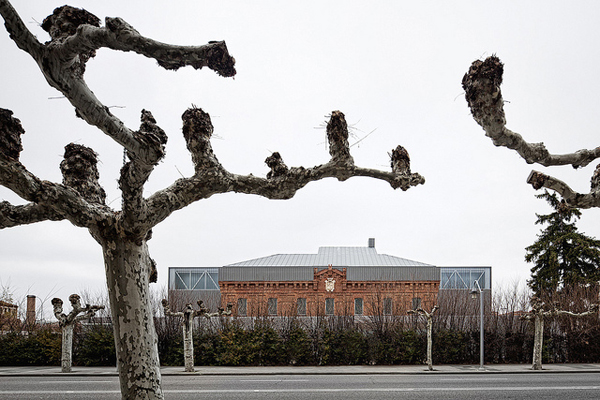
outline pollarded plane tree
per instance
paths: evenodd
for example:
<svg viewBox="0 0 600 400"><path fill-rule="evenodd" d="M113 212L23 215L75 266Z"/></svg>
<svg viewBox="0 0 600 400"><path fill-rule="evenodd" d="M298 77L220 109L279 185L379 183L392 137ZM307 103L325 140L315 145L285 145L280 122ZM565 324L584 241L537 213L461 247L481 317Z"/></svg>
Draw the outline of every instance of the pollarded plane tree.
<svg viewBox="0 0 600 400"><path fill-rule="evenodd" d="M576 318L580 318L592 315L598 312L599 308L598 304L591 304L588 308L588 310L580 313L576 313L565 310L559 310L555 304L548 305L535 295L531 298L532 310L520 318L524 320L534 321L534 340L532 362L532 370L542 370L542 356L543 344L544 318L549 317L553 317L563 315L567 315Z"/></svg>
<svg viewBox="0 0 600 400"><path fill-rule="evenodd" d="M228 304L226 309L219 307L216 312L211 313L209 309L205 307L202 300L197 301L199 309L194 309L192 304L187 304L184 310L179 312L175 312L171 311L168 301L163 298L162 303L165 316L176 317L181 317L183 320L182 329L183 333L184 351L184 364L185 372L194 372L194 360L193 337L193 324L194 318L202 316L208 318L225 315L227 316L232 314L232 304Z"/></svg>
<svg viewBox="0 0 600 400"><path fill-rule="evenodd" d="M406 189L424 183L424 178L411 170L407 151L401 145L391 151L391 172L355 166L349 149L347 125L342 112L333 111L326 129L331 159L325 164L311 168L287 167L279 153L274 153L265 160L270 170L265 177L229 173L217 159L210 143L213 128L209 114L194 106L183 113L183 134L194 165L194 173L147 197L143 196L144 184L165 153L166 132L158 126L150 111L142 110L140 127L136 130L127 126L104 105L88 87L84 78L86 64L100 48L137 53L156 60L161 67L172 70L187 66L197 69L207 67L223 77L235 76L235 60L228 52L225 42L212 42L199 46L177 46L161 43L143 36L121 18L106 18L103 27L98 18L87 11L66 6L58 8L41 25L50 35L51 41L42 43L31 33L8 0L0 0L0 11L11 39L36 62L49 85L61 92L75 109L76 115L97 128L124 148L127 157L118 181L122 199L121 210L112 209L105 201L105 192L98 182L97 153L80 144L67 144L61 167L63 183L45 181L31 173L19 160L23 130L20 122L9 109L0 111L0 183L29 203L16 206L5 201L0 203L0 229L42 221L68 220L75 226L85 228L101 246L105 265L122 395L123 399L163 399L157 343L149 294L149 283L156 279L156 267L147 250L152 228L176 211L215 194L233 192L259 195L271 199L288 199L310 182L330 177L343 181L351 177L362 176L385 180L394 188Z"/></svg>
<svg viewBox="0 0 600 400"><path fill-rule="evenodd" d="M427 362L428 370L433 372L432 353L432 337L433 315L439 308L436 304L430 312L427 311L421 308L413 309L407 311L408 314L416 314L419 316L423 315L426 319L427 325Z"/></svg>
<svg viewBox="0 0 600 400"><path fill-rule="evenodd" d="M77 322L94 317L97 311L105 308L105 305L92 305L88 304L84 307L81 306L80 295L73 294L68 297L71 304L72 309L67 315L63 311L63 301L58 298L52 299L53 311L55 316L59 322L59 326L62 331L62 344L61 367L61 372L67 373L72 371L72 353L73 331Z"/></svg>
<svg viewBox="0 0 600 400"><path fill-rule="evenodd" d="M466 98L474 119L484 130L487 136L491 138L494 145L506 147L515 150L529 164L536 163L546 166L555 166L570 165L575 168L585 167L600 156L600 147L591 150L583 149L569 154L551 154L542 143L529 143L519 134L510 130L506 126L506 120L503 106L504 102L500 88L502 80L504 66L498 57L492 56L483 61L479 60L474 61L469 70L463 77L462 84ZM577 193L564 182L551 176L534 170L530 174L527 180L536 190L544 187L555 191L560 194L569 205L578 208L585 208L600 207L600 163L596 168L591 179L591 188L589 193Z"/></svg>

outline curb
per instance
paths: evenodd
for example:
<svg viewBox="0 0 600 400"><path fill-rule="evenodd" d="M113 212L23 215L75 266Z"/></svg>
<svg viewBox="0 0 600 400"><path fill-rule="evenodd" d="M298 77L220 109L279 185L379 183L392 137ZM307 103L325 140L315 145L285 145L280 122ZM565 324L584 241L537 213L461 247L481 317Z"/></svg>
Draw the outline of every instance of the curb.
<svg viewBox="0 0 600 400"><path fill-rule="evenodd" d="M383 367L360 366L344 367L197 367L195 372L185 372L182 367L166 367L161 369L161 376L240 376L269 376L278 375L282 376L317 375L463 375L516 374L546 374L569 373L600 373L600 364L549 364L546 368L539 370L533 370L529 365L507 365L503 366L493 365L488 368L481 370L476 366L462 365L440 366L431 371L424 367L415 366ZM71 373L60 373L60 367L0 367L0 378L9 376L14 377L97 377L118 376L117 370L113 367L75 367Z"/></svg>

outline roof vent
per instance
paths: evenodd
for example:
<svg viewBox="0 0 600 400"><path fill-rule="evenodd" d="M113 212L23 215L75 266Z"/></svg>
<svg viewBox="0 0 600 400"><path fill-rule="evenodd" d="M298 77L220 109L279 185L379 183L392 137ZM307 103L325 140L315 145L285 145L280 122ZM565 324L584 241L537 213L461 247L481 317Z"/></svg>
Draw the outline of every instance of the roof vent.
<svg viewBox="0 0 600 400"><path fill-rule="evenodd" d="M368 241L368 247L371 248L375 248L375 238L369 238Z"/></svg>

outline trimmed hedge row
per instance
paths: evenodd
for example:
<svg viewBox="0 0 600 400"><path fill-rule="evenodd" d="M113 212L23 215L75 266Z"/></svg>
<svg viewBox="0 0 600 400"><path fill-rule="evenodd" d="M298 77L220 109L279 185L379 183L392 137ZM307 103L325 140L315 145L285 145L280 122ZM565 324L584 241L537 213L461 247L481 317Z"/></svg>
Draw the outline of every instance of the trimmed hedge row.
<svg viewBox="0 0 600 400"><path fill-rule="evenodd" d="M0 366L24 366L28 365L45 366L60 366L61 360L61 346L62 334L48 328L43 328L30 332L10 332L0 336ZM116 366L116 355L112 329L113 328L99 325L87 329L83 333L80 326L74 333L73 348L73 365L88 366Z"/></svg>
<svg viewBox="0 0 600 400"><path fill-rule="evenodd" d="M295 324L285 329L277 329L266 319L247 328L236 322L224 324L217 329L200 326L194 333L195 364L218 366L281 365L357 365L374 364L387 365L424 363L426 350L426 334L421 330L390 329L378 332L364 330L354 326L338 329L323 327L311 329ZM29 333L11 332L0 335L0 365L60 365L61 349L61 334L47 329L41 329ZM566 335L550 335L545 338L544 362L600 362L600 326L583 332ZM74 340L73 361L74 366L114 366L116 361L113 334L110 327L99 325L76 329ZM433 364L477 364L479 359L479 333L437 329L434 333ZM502 335L486 332L485 343L486 363L531 363L533 339L532 332ZM163 365L183 365L183 343L180 329L175 328L167 331L158 329L160 358Z"/></svg>

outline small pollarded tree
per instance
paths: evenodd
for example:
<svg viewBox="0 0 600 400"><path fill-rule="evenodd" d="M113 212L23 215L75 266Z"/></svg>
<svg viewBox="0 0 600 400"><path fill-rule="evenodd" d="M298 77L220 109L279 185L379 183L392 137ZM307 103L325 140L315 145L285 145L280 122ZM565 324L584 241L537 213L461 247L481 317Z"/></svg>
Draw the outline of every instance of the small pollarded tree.
<svg viewBox="0 0 600 400"><path fill-rule="evenodd" d="M73 309L66 315L63 311L63 302L60 298L55 298L51 300L53 307L53 311L55 316L59 322L59 326L62 331L62 344L61 367L61 372L66 373L71 372L72 368L72 353L73 329L77 322L93 317L97 311L105 308L105 305L92 305L88 304L84 307L81 306L80 295L73 294L68 297Z"/></svg>
<svg viewBox="0 0 600 400"><path fill-rule="evenodd" d="M529 143L519 134L507 128L503 100L500 87L502 80L504 66L500 59L494 55L483 61L477 60L472 63L470 69L463 77L462 84L466 98L474 119L484 130L495 146L502 146L515 150L529 164L536 163L546 166L555 166L570 165L575 168L584 167L600 156L600 146L591 150L584 149L568 154L551 154L542 143ZM591 188L589 193L585 194L575 192L564 182L548 175L537 171L532 171L529 176L527 182L537 189L544 187L558 192L570 206L582 208L600 207L600 163L596 168L591 179Z"/></svg>
<svg viewBox="0 0 600 400"><path fill-rule="evenodd" d="M175 312L171 311L167 300L163 298L162 303L165 316L178 317L183 317L183 324L184 360L185 372L194 372L194 361L193 338L193 321L195 317L203 316L207 318L224 315L231 315L232 311L232 304L228 304L226 309L219 307L218 312L210 313L209 311L204 305L202 299L197 302L199 309L194 309L191 304L187 304L184 310L180 312Z"/></svg>
<svg viewBox="0 0 600 400"><path fill-rule="evenodd" d="M434 313L438 310L438 306L436 304L429 313L420 307L416 309L412 309L407 311L408 314L413 314L422 315L426 318L427 324L427 365L429 371L433 371L432 354L432 337L433 317Z"/></svg>
<svg viewBox="0 0 600 400"><path fill-rule="evenodd" d="M271 199L288 199L308 183L330 177L343 181L358 175L387 181L393 188L405 190L424 183L423 176L411 172L408 153L401 145L391 151L391 172L356 166L350 153L347 124L343 113L335 110L327 124L330 162L312 168L296 167L288 168L279 153L275 152L265 160L270 169L265 178L231 173L220 163L213 152L210 141L213 130L210 115L195 106L183 112L183 134L194 165L194 173L149 196L144 197L144 185L164 155L167 133L159 127L150 110L142 110L140 128L132 129L114 115L94 94L84 79L86 63L102 48L137 53L156 60L161 67L172 71L188 65L196 69L207 67L225 77L235 76L235 60L229 55L225 42L214 42L201 46L177 46L165 44L142 36L130 25L120 18L106 18L103 27L99 18L84 10L66 6L57 8L41 25L50 35L51 41L42 43L32 34L8 0L0 0L0 11L11 39L36 62L49 85L59 91L73 106L77 116L98 129L124 148L127 157L118 181L121 192L121 210L115 210L105 202L106 195L98 180L97 153L79 144L67 144L61 166L63 183L54 183L40 179L19 162L23 129L20 122L10 110L0 110L0 183L29 203L23 206L0 201L0 229L38 222L67 220L77 227L86 228L102 249L105 265L121 389L122 399L162 399L160 365L148 284L156 279L156 266L149 253L148 244L154 227L175 212L197 201L222 193L234 192L259 195Z"/></svg>
<svg viewBox="0 0 600 400"><path fill-rule="evenodd" d="M567 315L572 317L579 318L591 315L597 313L599 309L598 304L594 304L590 305L587 311L579 313L563 310L559 310L555 304L549 305L543 302L537 296L533 296L531 300L532 306L532 310L528 313L522 316L521 319L534 321L534 341L532 361L532 369L537 370L542 370L542 364L543 335L544 329L544 318L549 317L553 317L563 315Z"/></svg>

